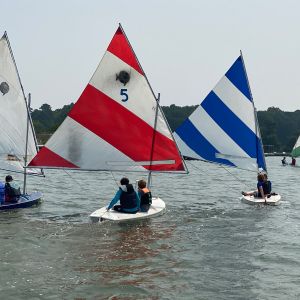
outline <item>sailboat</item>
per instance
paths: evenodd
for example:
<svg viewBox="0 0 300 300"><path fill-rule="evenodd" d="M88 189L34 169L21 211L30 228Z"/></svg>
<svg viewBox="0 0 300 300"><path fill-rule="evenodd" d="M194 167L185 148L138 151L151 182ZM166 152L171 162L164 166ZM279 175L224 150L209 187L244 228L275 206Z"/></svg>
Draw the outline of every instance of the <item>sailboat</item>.
<svg viewBox="0 0 300 300"><path fill-rule="evenodd" d="M96 70L86 87L64 121L41 150L37 154L29 164L30 167L94 171L119 171L148 172L148 186L152 172L165 172L186 173L186 168L170 129L159 104L159 99L155 95L126 35L120 23L118 28ZM165 208L165 202L159 198L155 198L148 213L127 214L114 211L106 211L105 207L91 214L92 220L110 220L117 221L149 217L162 212Z"/></svg>
<svg viewBox="0 0 300 300"><path fill-rule="evenodd" d="M193 113L176 129L174 136L182 155L191 158L222 165L257 172L261 170L267 171L255 106L249 84L242 54L240 55L226 73ZM250 204L263 202L265 200L248 196L244 196L242 200ZM267 203L272 204L279 204L280 195L267 197Z"/></svg>
<svg viewBox="0 0 300 300"><path fill-rule="evenodd" d="M20 78L6 31L0 40L0 99L1 103L0 112L0 122L1 126L0 141L0 169L9 172L24 173L23 193L17 203L5 203L0 206L0 210L28 207L37 204L41 198L41 193L37 192L26 194L26 179L28 173L34 173L34 170L26 171L25 167L28 161L32 159L37 154L37 145L34 131L30 115L30 93L28 99L28 105Z"/></svg>
<svg viewBox="0 0 300 300"><path fill-rule="evenodd" d="M295 158L300 156L300 136L299 136L292 150L291 155L294 159Z"/></svg>

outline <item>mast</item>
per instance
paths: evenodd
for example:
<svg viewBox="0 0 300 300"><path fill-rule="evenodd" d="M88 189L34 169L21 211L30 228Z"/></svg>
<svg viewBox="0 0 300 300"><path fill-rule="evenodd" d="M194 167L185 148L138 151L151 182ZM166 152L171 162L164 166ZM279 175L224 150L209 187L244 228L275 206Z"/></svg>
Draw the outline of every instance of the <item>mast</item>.
<svg viewBox="0 0 300 300"><path fill-rule="evenodd" d="M151 177L152 175L151 167L152 168L153 155L155 142L156 133L157 121L158 116L158 112L160 97L160 93L158 93L158 97L156 99L156 107L155 116L153 132L152 143L150 155L150 170L148 176L148 181L147 185L150 190Z"/></svg>
<svg viewBox="0 0 300 300"><path fill-rule="evenodd" d="M30 121L30 111L31 99L31 95L29 92L28 98L27 115L26 135L25 149L24 166L28 165L27 164L27 160L28 144L29 129ZM26 183L27 175L26 168L24 168L24 177L23 190L23 194L26 194Z"/></svg>
<svg viewBox="0 0 300 300"><path fill-rule="evenodd" d="M255 106L254 103L252 92L250 86L247 72L243 57L242 50L240 50L240 54L242 62L243 67L245 72L247 83L253 107L254 114L255 128L255 134L261 138L260 130L258 124L257 111ZM264 165L266 170L264 171L268 171L267 170L265 159L264 150L261 144L262 149L261 149L263 156ZM256 138L256 151L257 155L259 153L258 149L260 145L259 146L258 141ZM258 160L256 160L257 164L257 171L259 172ZM258 155L257 156L258 158Z"/></svg>

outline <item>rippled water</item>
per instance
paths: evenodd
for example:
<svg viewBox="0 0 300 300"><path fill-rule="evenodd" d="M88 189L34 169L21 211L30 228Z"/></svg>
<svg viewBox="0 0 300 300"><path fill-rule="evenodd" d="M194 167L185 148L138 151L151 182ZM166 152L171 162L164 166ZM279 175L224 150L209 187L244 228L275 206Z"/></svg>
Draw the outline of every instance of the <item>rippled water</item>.
<svg viewBox="0 0 300 300"><path fill-rule="evenodd" d="M300 168L280 167L280 158L267 158L270 179L273 183L273 189L281 193L283 201L279 207L251 206L241 203L238 198L241 191L255 186L255 173L230 169L231 174L221 167L200 162L187 162L190 171L190 175L156 174L153 178L153 192L166 201L167 212L162 216L141 222L122 224L103 223L99 224L89 224L88 215L96 209L107 204L117 187L110 173L99 173L46 171L46 179L29 178L29 186L32 190L36 188L44 193L44 202L38 207L9 212L0 212L0 299L7 299L285 299L300 299L300 223L299 186ZM140 175L131 173L129 177L133 182ZM118 179L124 174L112 174Z"/></svg>

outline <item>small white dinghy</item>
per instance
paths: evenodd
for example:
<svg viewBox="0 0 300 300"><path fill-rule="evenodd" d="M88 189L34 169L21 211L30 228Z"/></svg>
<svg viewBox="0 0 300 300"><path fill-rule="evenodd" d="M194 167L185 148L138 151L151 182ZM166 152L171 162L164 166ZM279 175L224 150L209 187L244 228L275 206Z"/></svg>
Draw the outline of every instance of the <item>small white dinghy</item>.
<svg viewBox="0 0 300 300"><path fill-rule="evenodd" d="M263 198L259 198L252 196L243 196L240 198L242 202L248 204L252 205L263 204L271 205L276 206L274 205L279 205L281 198L282 197L278 194L274 195L271 195L271 196L267 198L266 203L265 200Z"/></svg>
<svg viewBox="0 0 300 300"><path fill-rule="evenodd" d="M156 216L158 216L164 213L165 209L165 204L163 200L157 197L158 198L152 198L152 203L150 209L146 212L137 212L136 214L132 214L115 211L112 209L108 211L107 212L106 207L103 207L93 212L90 216L92 222L99 222L107 220L112 221L120 222L140 219L144 219Z"/></svg>

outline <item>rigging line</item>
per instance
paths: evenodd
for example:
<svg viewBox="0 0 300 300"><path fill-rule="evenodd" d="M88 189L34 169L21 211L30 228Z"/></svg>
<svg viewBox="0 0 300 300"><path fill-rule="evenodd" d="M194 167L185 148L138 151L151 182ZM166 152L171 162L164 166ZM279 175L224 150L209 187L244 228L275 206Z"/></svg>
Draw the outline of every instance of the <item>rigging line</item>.
<svg viewBox="0 0 300 300"><path fill-rule="evenodd" d="M77 180L70 175L72 174L68 173L64 168L63 170L75 183L76 181L76 184L82 188L83 188L83 187L82 183Z"/></svg>
<svg viewBox="0 0 300 300"><path fill-rule="evenodd" d="M111 175L117 186L119 189L119 184L114 175L112 170L110 170Z"/></svg>
<svg viewBox="0 0 300 300"><path fill-rule="evenodd" d="M219 165L216 166L221 167L231 175L238 181L242 184L248 189L249 189L249 188L244 181L243 181L235 175L232 173L222 165L217 164ZM190 161L189 162L193 167L199 171L204 174L204 171L200 168L198 167ZM230 187L231 189L235 190L237 189L231 186Z"/></svg>
<svg viewBox="0 0 300 300"><path fill-rule="evenodd" d="M237 176L232 173L226 168L222 165L219 165L219 167L221 167L226 171L238 181L242 184L248 189L249 189L248 185L245 183L246 182L242 180Z"/></svg>

